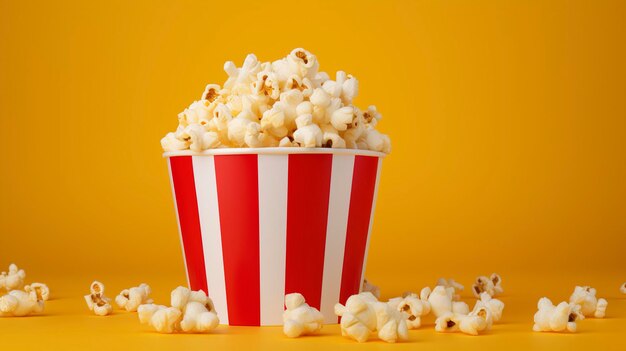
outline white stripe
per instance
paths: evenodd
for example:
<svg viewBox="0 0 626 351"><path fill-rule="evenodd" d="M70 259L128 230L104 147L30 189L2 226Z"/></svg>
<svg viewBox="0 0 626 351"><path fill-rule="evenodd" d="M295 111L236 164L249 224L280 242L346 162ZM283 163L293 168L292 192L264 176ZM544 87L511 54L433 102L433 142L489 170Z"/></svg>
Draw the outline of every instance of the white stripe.
<svg viewBox="0 0 626 351"><path fill-rule="evenodd" d="M374 213L375 209L380 177L382 162L382 158L378 158L376 178L374 191L371 211L367 238L366 245L363 262L362 271L359 288L363 285L364 276L366 265L369 248L370 243L370 239L374 217ZM360 288L359 291L362 289Z"/></svg>
<svg viewBox="0 0 626 351"><path fill-rule="evenodd" d="M200 156L193 156L193 165L200 224L207 282L210 296L214 303L221 324L228 324L228 315L225 280L219 213L216 178L215 172L214 157Z"/></svg>
<svg viewBox="0 0 626 351"><path fill-rule="evenodd" d="M260 288L260 325L281 325L284 306L286 256L287 191L288 187L288 155L258 155L259 220Z"/></svg>
<svg viewBox="0 0 626 351"><path fill-rule="evenodd" d="M171 158L168 158L167 162L171 188L172 188L172 192L175 209L176 216L180 243L183 256L182 255L185 268L185 272L187 280L187 286L190 286L189 276L187 268L186 258L180 222L176 197L176 192L175 190L171 167Z"/></svg>
<svg viewBox="0 0 626 351"><path fill-rule="evenodd" d="M343 263L349 211L353 172L355 156L349 155L334 155L332 163L327 227L325 248L323 278L320 310L325 318L325 323L337 323L337 317L334 313L334 305L339 302L340 295Z"/></svg>

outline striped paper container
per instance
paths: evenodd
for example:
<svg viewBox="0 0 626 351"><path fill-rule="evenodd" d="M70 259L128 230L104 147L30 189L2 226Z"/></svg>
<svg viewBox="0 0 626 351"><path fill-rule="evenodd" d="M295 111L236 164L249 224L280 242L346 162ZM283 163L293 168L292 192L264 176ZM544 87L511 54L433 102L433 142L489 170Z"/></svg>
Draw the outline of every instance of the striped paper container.
<svg viewBox="0 0 626 351"><path fill-rule="evenodd" d="M263 148L259 149L218 149L197 153L189 151L168 152L164 154L168 162L188 281L190 289L207 291L223 324L253 326L282 324L285 294L296 292L303 294L308 304L319 309L325 315L325 323L338 323L333 306L338 302L344 303L349 296L359 292L362 284L382 159L385 155L377 152L341 149Z"/></svg>

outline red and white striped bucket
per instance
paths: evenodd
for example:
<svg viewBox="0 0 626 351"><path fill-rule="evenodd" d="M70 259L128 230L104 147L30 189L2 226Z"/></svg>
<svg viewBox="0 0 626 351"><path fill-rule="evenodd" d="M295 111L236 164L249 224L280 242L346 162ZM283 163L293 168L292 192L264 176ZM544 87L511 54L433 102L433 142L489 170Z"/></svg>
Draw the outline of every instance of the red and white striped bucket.
<svg viewBox="0 0 626 351"><path fill-rule="evenodd" d="M362 150L285 148L261 148L257 149L218 149L197 153L189 151L166 152L170 174L188 280L191 289L207 291L213 300L219 317L223 324L252 326L281 324L285 293L301 292L310 305L319 309L324 314L326 323L338 323L333 311L335 303L343 302L361 289L383 153Z"/></svg>

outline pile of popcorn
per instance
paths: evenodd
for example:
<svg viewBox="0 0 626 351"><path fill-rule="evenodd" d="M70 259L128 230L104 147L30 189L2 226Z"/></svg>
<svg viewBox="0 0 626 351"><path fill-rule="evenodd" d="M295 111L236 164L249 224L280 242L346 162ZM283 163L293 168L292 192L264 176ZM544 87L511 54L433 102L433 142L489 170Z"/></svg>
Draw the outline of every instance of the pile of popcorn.
<svg viewBox="0 0 626 351"><path fill-rule="evenodd" d="M408 292L401 297L392 298L386 302L378 300L379 294L379 288L366 281L363 286L362 292L348 298L345 305L336 304L334 313L341 317L340 323L342 335L360 342L365 342L374 334L380 339L387 342L403 341L408 339L408 330L421 328L423 319L430 315L434 316L435 332L455 332L459 331L471 335L476 335L491 328L493 324L501 319L504 303L493 296L503 292L500 276L493 274L491 279L482 276L478 278L473 287L473 292L478 299L471 311L467 303L460 301L460 292L465 288L452 279L440 278L434 288L426 287L421 290L419 294Z"/></svg>
<svg viewBox="0 0 626 351"><path fill-rule="evenodd" d="M391 149L389 137L378 132L375 128L381 116L374 105L363 111L352 104L358 92L358 82L356 78L342 71L337 72L333 81L326 72L318 71L319 65L316 56L301 48L297 48L284 58L271 62L260 62L253 53L247 56L241 68L231 62L225 62L224 69L228 76L223 86L212 84L207 85L201 97L178 115L179 124L176 132L168 133L160 142L165 151L185 150L189 149L197 152L209 149L229 147L237 148L244 147L301 147L310 148L319 147L361 149L389 153Z"/></svg>
<svg viewBox="0 0 626 351"><path fill-rule="evenodd" d="M4 271L0 273L0 291L5 291L8 293L0 297L0 317L18 317L42 313L44 309L45 301L49 300L50 292L48 286L42 283L33 283L25 285L26 272L22 269L19 269L14 263L10 264L7 272Z"/></svg>

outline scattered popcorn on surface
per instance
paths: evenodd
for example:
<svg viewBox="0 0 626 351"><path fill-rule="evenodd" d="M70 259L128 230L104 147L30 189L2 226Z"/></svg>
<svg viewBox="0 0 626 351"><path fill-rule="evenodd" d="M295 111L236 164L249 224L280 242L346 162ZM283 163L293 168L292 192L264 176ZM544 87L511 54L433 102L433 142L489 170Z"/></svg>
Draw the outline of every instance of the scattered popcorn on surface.
<svg viewBox="0 0 626 351"><path fill-rule="evenodd" d="M96 315L103 316L107 315L112 312L112 307L110 304L110 299L104 296L104 285L98 281L93 281L90 286L90 294L84 296L86 302L89 310L93 311Z"/></svg>
<svg viewBox="0 0 626 351"><path fill-rule="evenodd" d="M24 286L24 282L26 274L24 270L18 268L15 264L11 263L8 268L8 272L4 272L4 271L0 273L0 289L4 289L8 292L12 290L21 290Z"/></svg>
<svg viewBox="0 0 626 351"><path fill-rule="evenodd" d="M131 287L131 288L122 290L119 295L116 296L115 301L118 307L125 309L127 311L132 312L137 311L138 305L147 304L151 304L153 301L149 297L151 290L147 284L143 283L136 287Z"/></svg>
<svg viewBox="0 0 626 351"><path fill-rule="evenodd" d="M435 330L438 332L453 332L460 331L466 334L472 335L476 335L487 328L487 323L486 318L480 315L463 314L450 312L446 312L446 313L437 318L435 322Z"/></svg>
<svg viewBox="0 0 626 351"><path fill-rule="evenodd" d="M476 280L472 287L472 292L475 297L479 297L481 293L485 292L491 296L495 296L499 295L503 293L503 289L501 285L501 278L498 274L494 273L489 277L483 276L479 276Z"/></svg>
<svg viewBox="0 0 626 351"><path fill-rule="evenodd" d="M624 283L620 286L620 291L622 294L626 294L626 282Z"/></svg>
<svg viewBox="0 0 626 351"><path fill-rule="evenodd" d="M315 147L363 149L389 153L391 148L389 137L374 129L381 117L375 106L370 106L364 112L351 104L358 93L358 80L342 71L338 71L333 81L326 72L318 72L319 64L316 57L302 48L296 48L286 57L273 62L261 62L252 54L248 55L240 69L231 61L225 63L224 69L228 77L222 88L216 84L207 85L199 101L194 102L178 115L179 125L176 132L169 133L160 141L164 151L190 150L198 152L209 149L228 147Z"/></svg>
<svg viewBox="0 0 626 351"><path fill-rule="evenodd" d="M47 285L42 283L38 283L37 282L24 286L24 291L30 293L32 293L36 295L38 299L45 301L49 300L50 295L50 291Z"/></svg>
<svg viewBox="0 0 626 351"><path fill-rule="evenodd" d="M369 337L377 328L377 316L372 303L372 299L376 300L374 296L369 293L371 298L365 295L366 293L361 293L349 297L346 302L345 306L338 303L335 306L335 314L341 317L340 325L342 336L348 337L360 342L365 342Z"/></svg>
<svg viewBox="0 0 626 351"><path fill-rule="evenodd" d="M30 293L20 290L12 290L7 294L0 297L0 317L7 317L11 316L18 317L41 313L44 309L44 302L42 298L35 293Z"/></svg>
<svg viewBox="0 0 626 351"><path fill-rule="evenodd" d="M488 321L489 326L491 326L492 322L497 322L501 319L504 307L505 307L504 303L500 300L492 297L486 293L480 293L480 300L477 301L474 308L470 314L478 314L483 313L480 311L486 310L489 314L489 318L492 321Z"/></svg>
<svg viewBox="0 0 626 351"><path fill-rule="evenodd" d="M552 331L559 332L563 331L576 332L576 320L581 320L585 318L580 312L580 306L572 303L562 302L556 306L554 306L550 299L544 297L539 300L538 305L538 310L534 316L534 322L533 331L539 332L548 331Z"/></svg>
<svg viewBox="0 0 626 351"><path fill-rule="evenodd" d="M324 318L320 311L308 305L302 295L298 293L292 293L285 296L285 305L286 309L283 313L283 330L285 335L292 338L301 336L302 335L313 334L319 331L323 325Z"/></svg>
<svg viewBox="0 0 626 351"><path fill-rule="evenodd" d="M216 313L212 300L201 290L197 291L193 291L185 287L179 286L171 292L171 307L149 303L140 305L137 310L140 323L149 325L156 331L160 333L171 333L179 331L190 333L206 333L216 328L219 323L219 319Z"/></svg>
<svg viewBox="0 0 626 351"><path fill-rule="evenodd" d="M436 286L443 286L447 288L453 288L454 290L453 300L458 301L460 300L460 294L457 292L460 292L464 290L464 286L457 282L453 279L439 278L437 282Z"/></svg>
<svg viewBox="0 0 626 351"><path fill-rule="evenodd" d="M408 327L406 321L407 318L405 313L393 308L390 304L383 302L373 302L375 313L376 311L378 338L389 343L394 343L399 340L402 341L408 340Z"/></svg>
<svg viewBox="0 0 626 351"><path fill-rule="evenodd" d="M185 287L179 286L171 294L171 303L172 307L177 308L183 313L180 328L182 332L197 333L206 333L216 328L219 323L219 319L215 311L214 305L211 299L207 296L205 292L201 290L197 291L193 291Z"/></svg>
<svg viewBox="0 0 626 351"><path fill-rule="evenodd" d="M421 318L429 314L431 309L430 304L426 298L422 299L415 294L410 292L405 294L401 297L390 299L388 303L394 308L401 312L404 312L406 316L406 321L408 329L418 329L421 325Z"/></svg>
<svg viewBox="0 0 626 351"><path fill-rule="evenodd" d="M361 291L364 292L369 292L373 294L377 299L380 298L380 289L379 287L375 285L370 283L367 279L364 279Z"/></svg>
<svg viewBox="0 0 626 351"><path fill-rule="evenodd" d="M580 305L580 311L583 316L587 317L604 318L605 316L608 303L604 298L596 298L596 289L588 286L576 286L568 302Z"/></svg>
<svg viewBox="0 0 626 351"><path fill-rule="evenodd" d="M428 301L430 304L432 313L438 318L449 312L460 314L469 314L469 306L464 302L453 300L454 296L454 288L452 287L436 286L428 295ZM427 291L423 290L425 295Z"/></svg>
<svg viewBox="0 0 626 351"><path fill-rule="evenodd" d="M176 330L181 318L182 312L178 309L173 307L169 307L161 305L149 304L139 305L137 310L140 323L149 325L151 327L156 331L160 333L172 333Z"/></svg>

